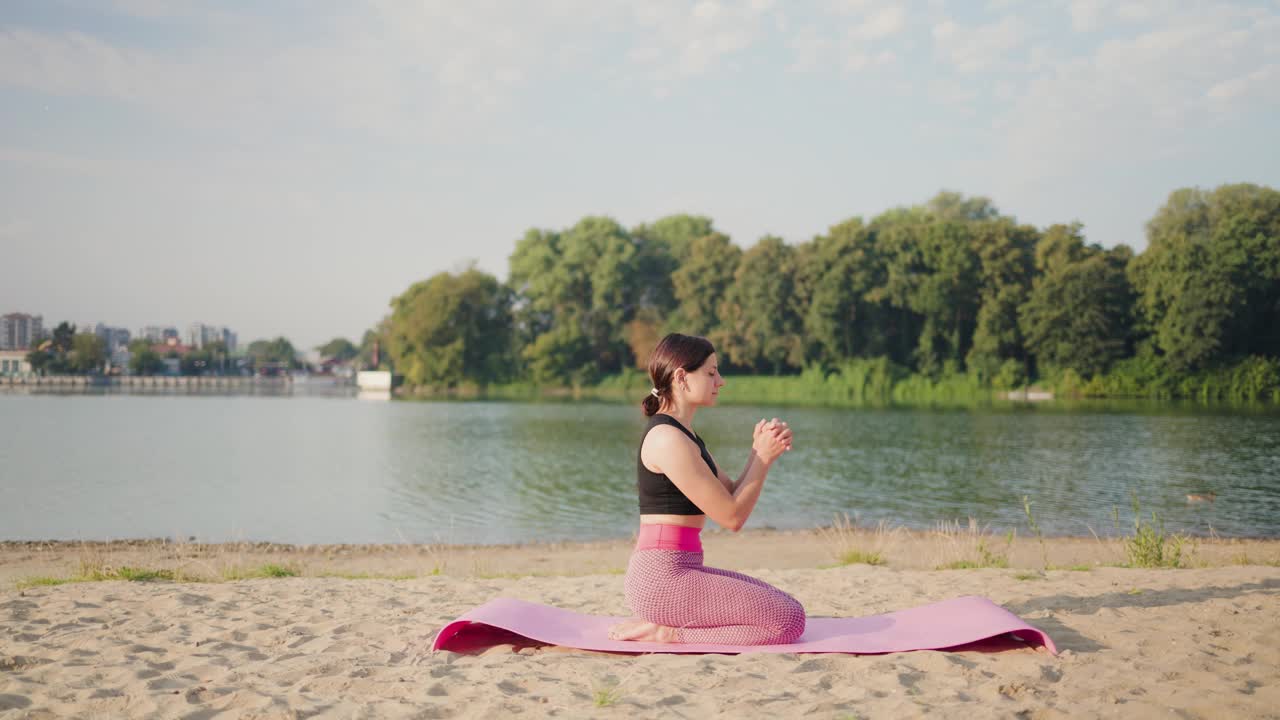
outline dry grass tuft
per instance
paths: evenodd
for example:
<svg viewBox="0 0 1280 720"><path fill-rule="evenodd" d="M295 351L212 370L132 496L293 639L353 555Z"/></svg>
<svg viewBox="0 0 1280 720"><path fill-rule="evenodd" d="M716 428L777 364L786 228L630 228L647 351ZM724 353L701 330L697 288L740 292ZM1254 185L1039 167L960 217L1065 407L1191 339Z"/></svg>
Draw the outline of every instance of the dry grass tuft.
<svg viewBox="0 0 1280 720"><path fill-rule="evenodd" d="M989 526L980 525L975 518L969 517L967 525L962 525L958 520L938 522L932 534L938 541L936 568L941 569L1006 568L1009 564L1008 553L1016 537L1016 531L1011 529L1002 541L989 531Z"/></svg>
<svg viewBox="0 0 1280 720"><path fill-rule="evenodd" d="M903 530L901 527L891 528L886 521L881 520L874 530L861 530L856 527L856 522L850 520L848 513L844 513L842 518L837 516L829 528L818 528L818 532L839 566L854 564L886 565L889 548L896 544Z"/></svg>

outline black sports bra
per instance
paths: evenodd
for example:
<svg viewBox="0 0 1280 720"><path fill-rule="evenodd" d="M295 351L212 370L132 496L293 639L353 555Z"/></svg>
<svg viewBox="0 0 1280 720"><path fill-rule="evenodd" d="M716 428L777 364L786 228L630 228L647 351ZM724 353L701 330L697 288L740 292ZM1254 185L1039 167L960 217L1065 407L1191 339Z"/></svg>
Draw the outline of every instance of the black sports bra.
<svg viewBox="0 0 1280 720"><path fill-rule="evenodd" d="M637 454L637 484L639 496L639 510L641 514L705 515L665 474L652 472L644 466L638 449ZM645 437L652 428L658 425L670 425L678 428L698 445L701 456L714 474L718 476L718 470L703 441L670 415L660 413L652 416L641 438L641 448Z"/></svg>

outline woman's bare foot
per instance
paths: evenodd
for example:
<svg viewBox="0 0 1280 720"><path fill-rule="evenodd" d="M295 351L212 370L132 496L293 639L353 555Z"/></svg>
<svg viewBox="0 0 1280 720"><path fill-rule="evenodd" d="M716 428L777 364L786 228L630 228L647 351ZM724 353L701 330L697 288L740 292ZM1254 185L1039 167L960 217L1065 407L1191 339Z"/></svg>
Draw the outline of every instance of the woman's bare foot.
<svg viewBox="0 0 1280 720"><path fill-rule="evenodd" d="M614 640L671 643L678 642L676 628L660 625L639 619L633 618L613 626L609 629L609 637Z"/></svg>

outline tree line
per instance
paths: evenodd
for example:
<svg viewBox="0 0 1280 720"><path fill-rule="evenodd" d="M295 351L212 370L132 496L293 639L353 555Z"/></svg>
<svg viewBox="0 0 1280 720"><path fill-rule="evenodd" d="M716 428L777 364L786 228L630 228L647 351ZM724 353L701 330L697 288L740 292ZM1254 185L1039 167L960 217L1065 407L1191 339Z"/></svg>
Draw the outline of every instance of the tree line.
<svg viewBox="0 0 1280 720"><path fill-rule="evenodd" d="M784 375L814 368L829 373L854 360L883 358L898 368L932 378L964 374L986 387L1012 388L1043 378L1099 379L1115 373L1172 379L1245 363L1262 386L1280 388L1280 266L1280 192L1250 183L1207 189L1175 190L1146 225L1147 249L1137 254L1126 244L1108 248L1088 242L1078 222L1037 228L1000 213L988 199L944 191L922 205L892 209L868 220L856 216L799 245L768 235L743 250L704 216L676 215L628 229L608 217L590 216L563 230L530 229L515 245L505 282L474 267L458 273L441 273L414 284L390 302L390 312L361 342L362 357L376 339L390 363L409 385L447 387L463 383L589 384L644 364L657 339L671 331L707 336L716 344L724 370L745 374Z"/></svg>

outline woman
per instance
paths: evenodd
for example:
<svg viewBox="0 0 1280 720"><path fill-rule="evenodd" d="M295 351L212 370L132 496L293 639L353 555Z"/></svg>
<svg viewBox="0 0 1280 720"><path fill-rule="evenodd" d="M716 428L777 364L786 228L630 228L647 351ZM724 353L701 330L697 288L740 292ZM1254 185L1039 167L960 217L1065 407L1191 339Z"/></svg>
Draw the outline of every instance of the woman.
<svg viewBox="0 0 1280 720"><path fill-rule="evenodd" d="M697 408L713 406L725 382L718 372L718 360L712 345L707 339L671 333L660 342L648 362L653 388L643 404L645 414L651 418L643 436L637 464L640 513L639 537L625 576L626 601L636 617L612 627L609 634L612 639L678 643L683 642L752 645L794 642L805 630L805 612L800 603L784 592L744 574L704 566L699 534L708 516L718 524L736 532L742 528L758 500L770 466L791 447L792 433L785 422L761 420L755 427L751 453L737 482L724 473L691 427Z"/></svg>

